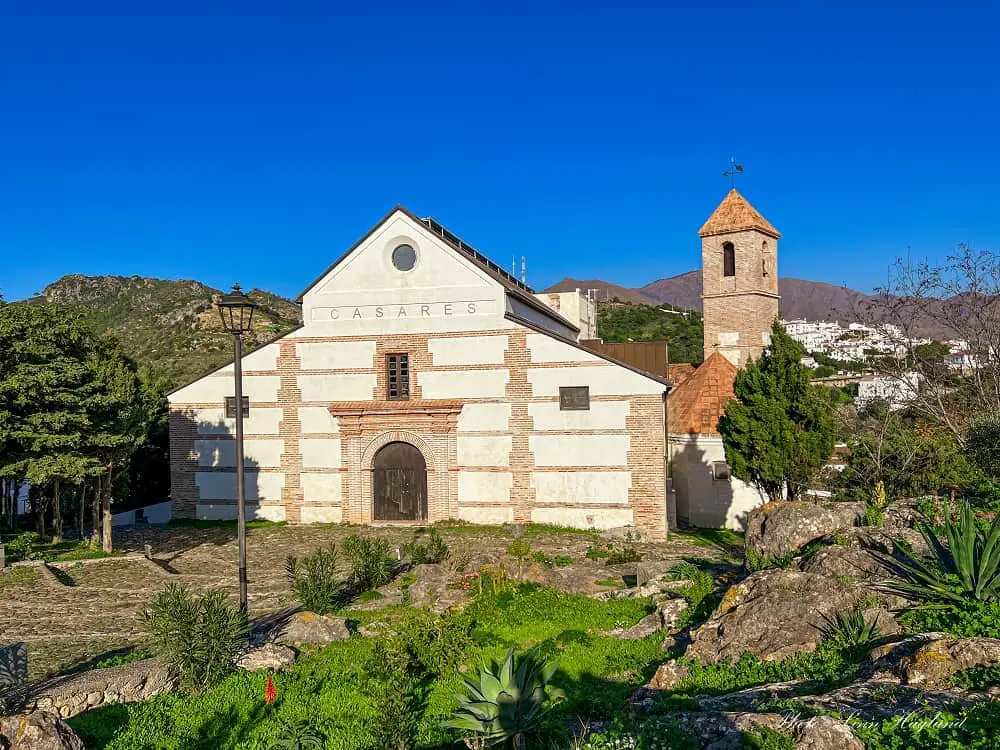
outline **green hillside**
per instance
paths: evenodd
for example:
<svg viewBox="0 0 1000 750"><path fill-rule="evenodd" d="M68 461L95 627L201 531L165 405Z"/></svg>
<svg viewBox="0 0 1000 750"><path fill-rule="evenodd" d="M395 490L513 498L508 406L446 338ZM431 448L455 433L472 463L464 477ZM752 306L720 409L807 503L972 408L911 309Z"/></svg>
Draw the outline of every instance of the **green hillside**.
<svg viewBox="0 0 1000 750"><path fill-rule="evenodd" d="M665 306L611 302L598 304L598 330L600 338L607 342L648 341L667 341L669 345L669 355L671 363L685 363L700 364L703 358L703 318L699 312L674 310Z"/></svg>
<svg viewBox="0 0 1000 750"><path fill-rule="evenodd" d="M111 333L121 342L127 353L169 389L184 384L232 359L232 339L222 329L218 314L212 307L212 295L222 293L197 281L152 279L135 276L129 277L68 275L48 286L39 299L80 310L97 333ZM248 295L261 306L256 317L249 349L256 348L291 330L299 324L300 311L297 305L279 296L260 290L252 290Z"/></svg>

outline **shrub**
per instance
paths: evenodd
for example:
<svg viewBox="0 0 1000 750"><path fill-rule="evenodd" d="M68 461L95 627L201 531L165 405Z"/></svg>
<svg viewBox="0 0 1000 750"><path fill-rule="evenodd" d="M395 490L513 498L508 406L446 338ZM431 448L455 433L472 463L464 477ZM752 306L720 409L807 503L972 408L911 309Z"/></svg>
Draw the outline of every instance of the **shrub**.
<svg viewBox="0 0 1000 750"><path fill-rule="evenodd" d="M542 565L547 568L555 568L555 561L543 552L539 551L534 553L533 557L534 561Z"/></svg>
<svg viewBox="0 0 1000 750"><path fill-rule="evenodd" d="M987 476L993 478L1000 478L1000 415L994 413L985 415L974 421L968 429L966 436L965 451L971 462Z"/></svg>
<svg viewBox="0 0 1000 750"><path fill-rule="evenodd" d="M391 750L406 750L415 744L419 713L415 709L415 681L410 666L409 656L398 639L375 641L370 658L364 666L367 676L366 689L377 719L372 731L374 741L370 747Z"/></svg>
<svg viewBox="0 0 1000 750"><path fill-rule="evenodd" d="M471 636L474 624L473 619L461 614L439 616L420 611L397 626L397 636L399 647L407 656L409 663L409 671L422 675L438 676L459 667L473 643Z"/></svg>
<svg viewBox="0 0 1000 750"><path fill-rule="evenodd" d="M863 613L858 607L844 612L836 612L834 616L822 615L824 622L822 629L823 639L833 647L844 652L851 658L861 658L883 634L875 622L869 623L864 619Z"/></svg>
<svg viewBox="0 0 1000 750"><path fill-rule="evenodd" d="M462 730L490 744L498 744L509 741L514 748L523 749L525 745L525 735L536 730L546 709L565 697L562 691L549 684L557 668L554 662L544 663L529 653L515 660L513 649L509 649L502 664L497 662L484 666L477 680L464 680L464 693L458 696L460 706L445 724L452 728Z"/></svg>
<svg viewBox="0 0 1000 750"><path fill-rule="evenodd" d="M7 543L5 548L8 562L14 562L39 559L39 554L35 552L35 547L41 543L41 536L35 532L25 532L20 534L11 541Z"/></svg>
<svg viewBox="0 0 1000 750"><path fill-rule="evenodd" d="M518 581L522 580L526 560L531 556L532 552L530 544L525 539L515 539L506 549L507 554L518 560Z"/></svg>
<svg viewBox="0 0 1000 750"><path fill-rule="evenodd" d="M610 725L597 732L586 737L576 750L624 750L631 748L647 750L697 750L700 745L694 736L682 728L675 719L667 717L652 717L643 721L632 719L617 719Z"/></svg>
<svg viewBox="0 0 1000 750"><path fill-rule="evenodd" d="M691 607L697 607L715 588L714 580L711 575L691 562L685 561L674 566L670 571L667 577L668 580L689 580L690 584L676 591L686 599Z"/></svg>
<svg viewBox="0 0 1000 750"><path fill-rule="evenodd" d="M311 555L300 559L294 556L289 556L286 565L286 571L297 599L306 610L320 614L327 614L343 605L345 596L343 584L339 577L339 555L335 543L327 547L321 548Z"/></svg>
<svg viewBox="0 0 1000 750"><path fill-rule="evenodd" d="M946 632L959 637L1000 637L1000 602L978 602L972 601L957 605L951 605L943 607L916 609L905 612L900 616L900 623L908 632Z"/></svg>
<svg viewBox="0 0 1000 750"><path fill-rule="evenodd" d="M355 535L345 539L342 544L342 550L350 561L352 566L351 581L358 590L365 590L377 588L389 582L398 562L390 553L388 541L380 537L367 537Z"/></svg>
<svg viewBox="0 0 1000 750"><path fill-rule="evenodd" d="M566 555L559 555L554 558L554 565L557 567L567 567L573 565L573 557Z"/></svg>
<svg viewBox="0 0 1000 750"><path fill-rule="evenodd" d="M795 750L796 744L790 737L767 727L760 727L749 732L744 733L742 739L742 747L748 750Z"/></svg>
<svg viewBox="0 0 1000 750"><path fill-rule="evenodd" d="M958 521L952 519L949 510L945 508L944 532L948 545L943 544L927 524L918 527L932 553L931 560L924 560L913 554L901 551L895 556L880 552L874 552L882 562L898 576L900 580L881 582L875 586L883 591L919 601L925 606L962 605L971 598L980 601L996 601L1000 596L1000 515L985 529L979 528L970 504L963 502Z"/></svg>
<svg viewBox="0 0 1000 750"><path fill-rule="evenodd" d="M863 522L863 526L882 526L884 521L884 507L874 503L867 503L865 507Z"/></svg>
<svg viewBox="0 0 1000 750"><path fill-rule="evenodd" d="M213 590L197 595L184 585L171 583L153 598L147 610L140 615L149 636L151 648L173 669L178 672L183 683L187 688L199 691L214 685L234 670L234 661L246 642L248 631L247 615L229 602L227 593L223 590Z"/></svg>
<svg viewBox="0 0 1000 750"><path fill-rule="evenodd" d="M431 529L428 535L426 543L422 543L416 538L403 545L403 551L409 558L412 565L429 564L440 564L448 557L449 548L437 529Z"/></svg>
<svg viewBox="0 0 1000 750"><path fill-rule="evenodd" d="M613 565L640 562L643 558L642 556L633 546L623 544L618 546L611 550L605 561L605 565Z"/></svg>

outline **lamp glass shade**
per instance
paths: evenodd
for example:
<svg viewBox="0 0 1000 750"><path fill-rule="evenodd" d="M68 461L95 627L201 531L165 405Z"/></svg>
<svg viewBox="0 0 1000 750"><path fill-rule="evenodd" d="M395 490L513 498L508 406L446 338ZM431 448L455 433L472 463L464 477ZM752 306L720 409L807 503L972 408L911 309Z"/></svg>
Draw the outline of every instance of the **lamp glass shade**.
<svg viewBox="0 0 1000 750"><path fill-rule="evenodd" d="M228 332L234 334L248 333L252 330L253 316L257 306L247 295L243 293L239 285L235 284L231 292L221 297L216 304L218 308L223 327Z"/></svg>

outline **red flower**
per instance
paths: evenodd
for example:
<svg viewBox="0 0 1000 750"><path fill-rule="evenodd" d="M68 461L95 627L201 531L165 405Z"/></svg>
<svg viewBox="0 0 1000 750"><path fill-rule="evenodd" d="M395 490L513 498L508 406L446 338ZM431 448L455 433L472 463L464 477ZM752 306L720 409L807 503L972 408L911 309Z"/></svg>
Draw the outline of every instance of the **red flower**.
<svg viewBox="0 0 1000 750"><path fill-rule="evenodd" d="M274 703L277 697L277 691L271 675L268 675L265 688L265 701L268 706Z"/></svg>

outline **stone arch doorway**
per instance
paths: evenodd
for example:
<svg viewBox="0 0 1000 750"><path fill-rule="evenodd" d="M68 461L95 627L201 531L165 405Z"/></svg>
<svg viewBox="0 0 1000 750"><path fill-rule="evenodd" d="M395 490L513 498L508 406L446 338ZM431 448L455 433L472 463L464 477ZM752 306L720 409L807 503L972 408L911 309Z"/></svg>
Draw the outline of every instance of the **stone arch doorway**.
<svg viewBox="0 0 1000 750"><path fill-rule="evenodd" d="M386 444L375 453L372 463L373 519L377 521L426 521L428 515L427 469L425 460L420 450L408 442L394 441Z"/></svg>

